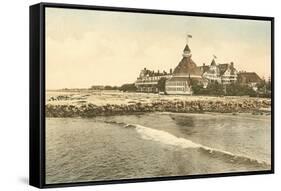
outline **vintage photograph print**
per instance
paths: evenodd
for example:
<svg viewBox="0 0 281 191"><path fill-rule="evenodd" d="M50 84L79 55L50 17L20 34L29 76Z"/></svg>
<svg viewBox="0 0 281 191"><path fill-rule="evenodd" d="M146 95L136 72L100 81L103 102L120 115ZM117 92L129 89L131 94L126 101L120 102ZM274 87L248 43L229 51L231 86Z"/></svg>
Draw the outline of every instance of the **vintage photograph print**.
<svg viewBox="0 0 281 191"><path fill-rule="evenodd" d="M109 10L82 9L46 6L45 11L45 31L44 35L45 45L45 165L45 184L49 185L53 184L119 180L130 180L167 177L191 177L195 175L208 175L250 172L272 172L272 166L272 30L272 21L252 18L227 18L211 16L161 14L157 13Z"/></svg>

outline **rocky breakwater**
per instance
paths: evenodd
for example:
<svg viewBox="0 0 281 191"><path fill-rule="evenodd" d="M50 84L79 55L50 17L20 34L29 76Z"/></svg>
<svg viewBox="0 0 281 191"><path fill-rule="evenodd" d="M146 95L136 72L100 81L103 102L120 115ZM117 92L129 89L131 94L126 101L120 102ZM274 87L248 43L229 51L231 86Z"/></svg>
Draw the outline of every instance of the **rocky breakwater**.
<svg viewBox="0 0 281 191"><path fill-rule="evenodd" d="M62 104L58 105L52 104L46 104L46 117L91 117L100 116L115 115L132 114L148 112L165 112L188 113L217 112L224 113L233 113L244 112L256 114L260 114L262 109L266 108L270 108L271 104L271 100L247 99L237 99L233 100L211 101L210 100L190 101L161 100L148 103L137 102L128 104L109 104L98 106L92 103L86 103L74 105L70 104ZM269 110L267 113L271 112Z"/></svg>

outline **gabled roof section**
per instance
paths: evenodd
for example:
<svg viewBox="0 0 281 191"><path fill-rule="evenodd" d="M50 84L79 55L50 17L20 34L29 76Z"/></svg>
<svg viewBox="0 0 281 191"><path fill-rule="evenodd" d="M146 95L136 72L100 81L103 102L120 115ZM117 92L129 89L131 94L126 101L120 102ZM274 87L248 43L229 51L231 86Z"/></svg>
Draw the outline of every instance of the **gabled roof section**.
<svg viewBox="0 0 281 191"><path fill-rule="evenodd" d="M218 65L220 73L220 75L223 75L228 68L228 65L230 65L226 63L224 64L220 64Z"/></svg>
<svg viewBox="0 0 281 191"><path fill-rule="evenodd" d="M205 72L209 71L209 69L210 67L206 65L199 66L200 70L201 68L202 73L206 73Z"/></svg>
<svg viewBox="0 0 281 191"><path fill-rule="evenodd" d="M220 64L218 65L220 73L220 75L224 75L225 72L229 69L230 70L230 74L233 75L235 75L236 70L233 65L234 64L230 64L226 63L224 64Z"/></svg>

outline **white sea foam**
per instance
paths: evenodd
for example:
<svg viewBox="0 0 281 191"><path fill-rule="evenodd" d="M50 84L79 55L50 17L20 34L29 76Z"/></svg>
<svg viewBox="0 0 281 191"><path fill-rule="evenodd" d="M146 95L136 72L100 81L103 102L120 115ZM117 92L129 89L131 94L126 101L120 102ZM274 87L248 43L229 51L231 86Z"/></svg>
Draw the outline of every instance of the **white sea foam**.
<svg viewBox="0 0 281 191"><path fill-rule="evenodd" d="M202 151L206 151L210 154L215 155L220 155L225 157L226 158L231 158L231 160L236 160L242 162L247 162L269 166L271 164L267 164L266 162L255 159L252 158L247 156L235 154L230 152L214 148L209 147L199 144L187 139L178 137L167 132L160 130L153 129L151 128L136 124L132 125L128 125L136 128L136 130L140 135L143 139L150 140L162 143L163 144L179 147L184 148L196 148L204 150Z"/></svg>
<svg viewBox="0 0 281 191"><path fill-rule="evenodd" d="M198 148L203 146L199 144L197 144L189 140L183 138L179 138L169 133L164 131L158 130L153 129L139 125L133 125L136 127L136 131L140 134L143 139L156 141L159 142L170 145L177 146L184 148Z"/></svg>

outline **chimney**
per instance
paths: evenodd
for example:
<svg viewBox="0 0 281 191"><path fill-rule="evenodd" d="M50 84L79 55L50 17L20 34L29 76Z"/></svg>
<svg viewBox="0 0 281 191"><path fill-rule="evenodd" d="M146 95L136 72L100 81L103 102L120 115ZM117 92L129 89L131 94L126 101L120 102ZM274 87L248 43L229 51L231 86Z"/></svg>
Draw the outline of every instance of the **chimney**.
<svg viewBox="0 0 281 191"><path fill-rule="evenodd" d="M203 63L203 66L205 66L205 63Z"/></svg>
<svg viewBox="0 0 281 191"><path fill-rule="evenodd" d="M170 68L170 74L172 74L172 68Z"/></svg>
<svg viewBox="0 0 281 191"><path fill-rule="evenodd" d="M231 67L234 67L234 63L232 62L230 63Z"/></svg>

